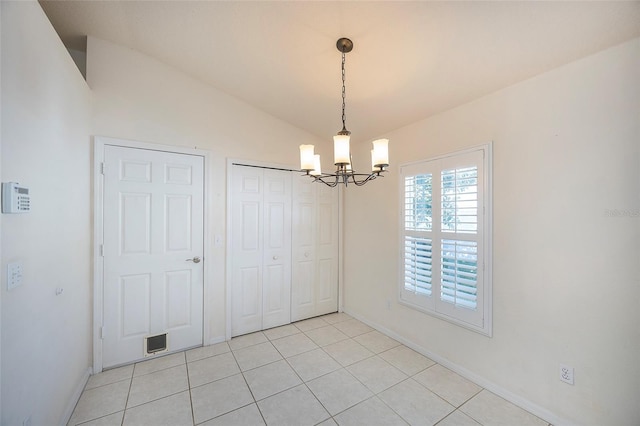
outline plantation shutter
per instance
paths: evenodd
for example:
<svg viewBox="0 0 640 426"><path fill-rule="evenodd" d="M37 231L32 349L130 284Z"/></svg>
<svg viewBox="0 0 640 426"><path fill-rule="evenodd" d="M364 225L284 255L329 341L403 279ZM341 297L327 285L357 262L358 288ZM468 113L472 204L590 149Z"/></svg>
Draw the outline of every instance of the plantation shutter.
<svg viewBox="0 0 640 426"><path fill-rule="evenodd" d="M433 244L432 236L433 218L433 173L423 169L408 169L411 175L403 177L403 255L403 285L401 289L400 299L423 308L433 308L432 292Z"/></svg>
<svg viewBox="0 0 640 426"><path fill-rule="evenodd" d="M485 202L484 149L479 149L401 167L402 196L401 207L402 225L401 229L402 247L400 302L476 328L483 328L485 315L484 290L484 226Z"/></svg>
<svg viewBox="0 0 640 426"><path fill-rule="evenodd" d="M431 239L406 236L405 241L405 290L418 294L430 296L432 292L432 243Z"/></svg>

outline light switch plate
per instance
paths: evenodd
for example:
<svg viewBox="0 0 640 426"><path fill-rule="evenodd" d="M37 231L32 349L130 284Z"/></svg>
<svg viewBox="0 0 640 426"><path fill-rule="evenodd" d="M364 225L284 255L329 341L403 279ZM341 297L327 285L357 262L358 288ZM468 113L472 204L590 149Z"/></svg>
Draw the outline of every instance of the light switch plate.
<svg viewBox="0 0 640 426"><path fill-rule="evenodd" d="M22 285L22 279L23 275L22 266L20 263L15 262L7 264L7 290L9 291L21 285Z"/></svg>

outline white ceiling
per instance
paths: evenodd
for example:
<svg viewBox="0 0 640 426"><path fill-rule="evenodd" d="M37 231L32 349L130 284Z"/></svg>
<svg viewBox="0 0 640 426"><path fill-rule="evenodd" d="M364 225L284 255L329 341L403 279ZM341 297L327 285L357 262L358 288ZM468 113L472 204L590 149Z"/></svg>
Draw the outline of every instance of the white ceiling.
<svg viewBox="0 0 640 426"><path fill-rule="evenodd" d="M89 35L114 42L150 55L256 107L323 138L329 138L341 128L340 52L335 47L336 40L343 36L352 38L355 48L346 58L347 94L347 127L357 143L456 106L603 49L640 36L640 2L547 2L373 2L351 1L330 2L160 1L40 1L66 46L76 49L84 49L84 36Z"/></svg>

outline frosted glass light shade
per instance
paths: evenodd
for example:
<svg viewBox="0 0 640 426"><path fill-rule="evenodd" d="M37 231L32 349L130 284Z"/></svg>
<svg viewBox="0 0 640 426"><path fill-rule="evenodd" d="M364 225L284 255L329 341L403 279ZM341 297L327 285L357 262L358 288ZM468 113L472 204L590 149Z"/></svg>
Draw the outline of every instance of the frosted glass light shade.
<svg viewBox="0 0 640 426"><path fill-rule="evenodd" d="M314 167L310 174L314 176L319 176L321 173L321 165L320 156L319 154L315 154L314 157Z"/></svg>
<svg viewBox="0 0 640 426"><path fill-rule="evenodd" d="M301 170L314 170L314 145L300 145L300 161L301 167L300 165Z"/></svg>
<svg viewBox="0 0 640 426"><path fill-rule="evenodd" d="M372 172L377 172L381 171L380 167L376 165L376 161L374 150L371 150L371 156Z"/></svg>
<svg viewBox="0 0 640 426"><path fill-rule="evenodd" d="M388 144L388 139L380 139L372 142L373 146L372 157L372 166L379 167L385 167L389 165Z"/></svg>
<svg viewBox="0 0 640 426"><path fill-rule="evenodd" d="M350 150L349 145L350 135L335 135L334 138L334 164L350 164Z"/></svg>

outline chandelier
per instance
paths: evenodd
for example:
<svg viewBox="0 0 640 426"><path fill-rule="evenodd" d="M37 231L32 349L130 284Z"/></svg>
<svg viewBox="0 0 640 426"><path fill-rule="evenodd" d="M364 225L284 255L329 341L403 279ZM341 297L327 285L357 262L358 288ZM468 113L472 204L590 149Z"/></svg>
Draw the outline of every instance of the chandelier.
<svg viewBox="0 0 640 426"><path fill-rule="evenodd" d="M345 98L345 55L353 49L353 42L347 38L340 38L335 45L342 55L341 69L342 77L342 128L334 138L334 164L336 168L335 173L322 173L321 168L320 155L314 153L314 145L300 145L300 153L301 169L306 175L314 179L314 182L320 182L332 188L342 183L346 186L350 183L360 186L378 177L384 177L381 173L386 172L385 168L389 166L388 153L388 139L379 139L372 142L373 146L371 153L371 173L356 173L352 165L352 158L350 150L350 136L351 132L346 129Z"/></svg>

